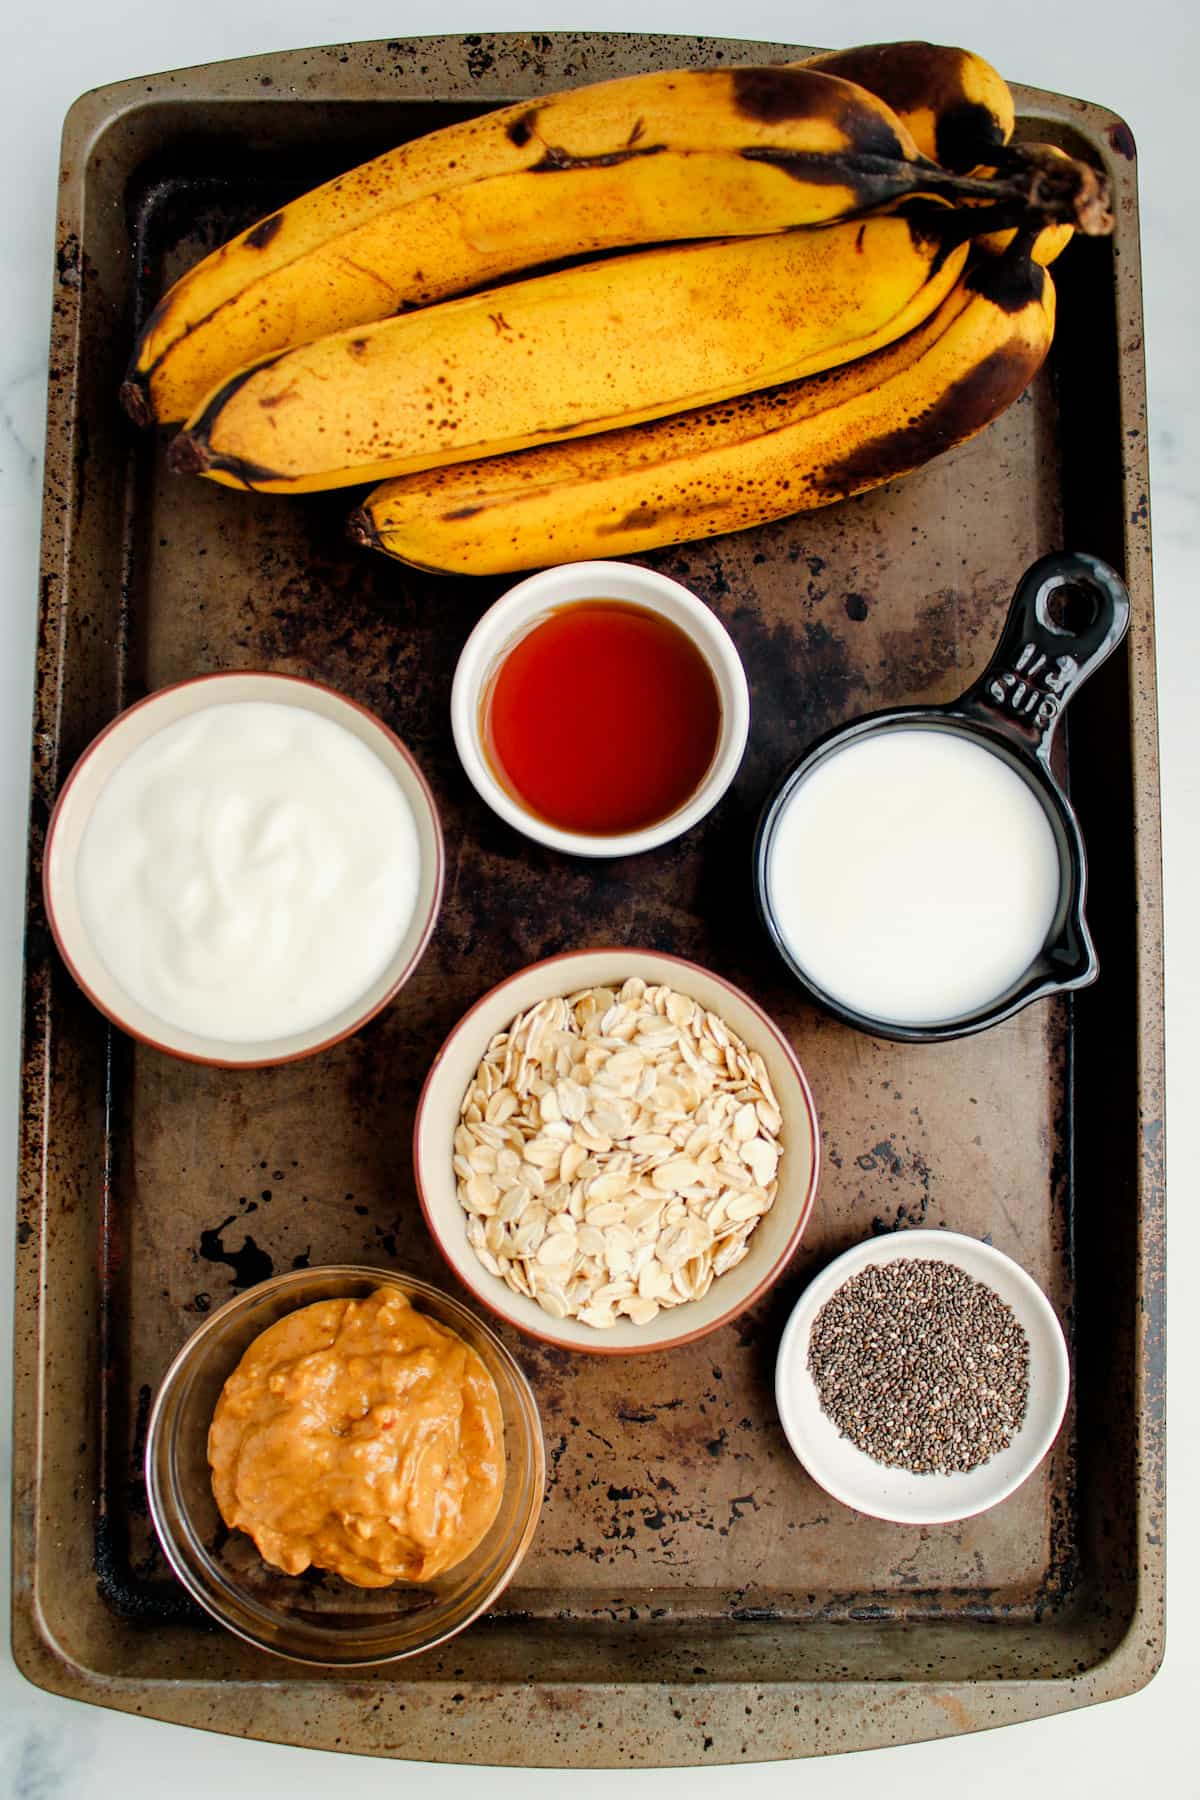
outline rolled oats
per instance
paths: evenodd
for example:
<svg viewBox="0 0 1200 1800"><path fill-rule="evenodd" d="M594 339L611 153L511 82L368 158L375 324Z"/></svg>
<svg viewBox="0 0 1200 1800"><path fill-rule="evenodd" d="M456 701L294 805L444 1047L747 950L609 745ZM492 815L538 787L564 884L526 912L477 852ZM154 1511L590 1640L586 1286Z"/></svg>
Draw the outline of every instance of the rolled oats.
<svg viewBox="0 0 1200 1800"><path fill-rule="evenodd" d="M782 1116L761 1055L743 1045L724 1021L685 995L632 978L617 992L600 987L542 1001L493 1037L464 1097L451 1151L470 1244L483 1267L557 1319L572 1318L601 1331L625 1319L641 1326L667 1308L702 1298L713 1281L744 1258L751 1235L776 1198Z"/></svg>

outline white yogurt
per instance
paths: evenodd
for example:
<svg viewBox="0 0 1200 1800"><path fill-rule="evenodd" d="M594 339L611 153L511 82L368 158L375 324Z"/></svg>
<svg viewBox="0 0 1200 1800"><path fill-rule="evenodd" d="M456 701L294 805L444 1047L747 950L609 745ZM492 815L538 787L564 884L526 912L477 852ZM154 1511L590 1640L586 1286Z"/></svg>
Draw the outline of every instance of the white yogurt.
<svg viewBox="0 0 1200 1800"><path fill-rule="evenodd" d="M1003 760L960 734L940 729L898 728L867 737L834 753L800 782L777 820L768 851L765 882L779 932L799 966L816 986L849 1009L880 1020L916 1026L960 1019L1000 998L1042 952L1057 910L1061 872L1055 838L1045 812L1029 786Z"/></svg>
<svg viewBox="0 0 1200 1800"><path fill-rule="evenodd" d="M311 1029L350 1007L384 971L408 931L417 898L420 853L417 827L408 801L380 758L343 726L305 708L267 702L240 702L203 708L153 734L113 771L100 792L77 853L75 881L84 928L110 973L131 998L179 1030L240 1043L274 1040Z"/></svg>

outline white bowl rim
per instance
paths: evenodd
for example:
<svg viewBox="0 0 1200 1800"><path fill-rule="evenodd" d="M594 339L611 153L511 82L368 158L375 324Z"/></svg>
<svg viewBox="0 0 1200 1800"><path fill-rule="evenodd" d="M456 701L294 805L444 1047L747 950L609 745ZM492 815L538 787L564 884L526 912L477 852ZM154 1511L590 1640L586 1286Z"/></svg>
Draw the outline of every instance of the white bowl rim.
<svg viewBox="0 0 1200 1800"><path fill-rule="evenodd" d="M360 1030L392 1002L415 970L429 944L440 913L445 878L445 848L439 812L429 784L408 746L367 706L326 682L277 671L244 669L208 672L162 686L122 709L93 737L78 757L57 796L47 827L42 850L42 892L48 927L59 954L76 984L99 1012L126 1035L176 1059L198 1065L242 1069L281 1066L320 1054ZM122 1015L96 993L78 967L60 931L54 903L51 872L54 837L75 782L100 746L132 716L176 693L210 684L246 680L278 682L299 690L318 690L361 715L398 753L407 766L428 812L436 853L433 888L427 917L408 959L386 991L350 1023L316 1043L291 1052L231 1058L227 1055L208 1055L173 1044L131 1025Z"/></svg>
<svg viewBox="0 0 1200 1800"><path fill-rule="evenodd" d="M956 1523L990 1510L1012 1495L1040 1465L1058 1437L1070 1395L1070 1359L1063 1329L1054 1308L1036 1280L1009 1254L966 1232L912 1227L861 1240L837 1256L812 1278L789 1316L777 1351L774 1386L777 1410L784 1433L793 1453L814 1481L838 1502L864 1515L899 1524L919 1526ZM1051 1349L1046 1374L1055 1397L1016 1470L998 1481L987 1497L964 1508L912 1508L873 1502L869 1494L840 1480L806 1439L798 1418L800 1408L791 1390L796 1384L811 1387L816 1406L815 1387L805 1365L797 1369L796 1340L804 1337L820 1307L848 1279L865 1268L905 1256L950 1262L962 1268L964 1263L944 1254L947 1247L1003 1274L1043 1322ZM878 1482L904 1477L906 1472L875 1464L864 1452L858 1452L865 1475L876 1469ZM955 1477L933 1475L909 1479L949 1482Z"/></svg>
<svg viewBox="0 0 1200 1800"><path fill-rule="evenodd" d="M489 988L461 1015L434 1056L421 1089L414 1120L412 1164L418 1199L428 1232L452 1274L488 1312L532 1340L576 1354L610 1357L629 1357L673 1350L707 1337L745 1312L775 1284L796 1252L812 1216L821 1173L821 1139L817 1111L808 1078L789 1039L761 1005L731 981L691 959L641 946L598 945L569 950L529 963ZM430 1088L454 1040L479 1010L513 984L535 972L586 957L651 956L678 969L694 971L715 982L748 1007L779 1046L796 1079L810 1130L811 1170L797 1219L777 1258L751 1291L714 1320L668 1339L629 1344L606 1344L600 1332L593 1332L596 1342L584 1343L527 1325L498 1303L497 1287L508 1291L482 1268L461 1269L450 1257L425 1192L420 1157L421 1124Z"/></svg>
<svg viewBox="0 0 1200 1800"><path fill-rule="evenodd" d="M743 760L749 733L750 695L744 667L731 635L714 610L680 582L634 561L594 560L557 565L530 575L500 596L479 618L459 653L451 693L451 728L460 761L475 791L497 815L524 835L553 849L588 858L613 858L652 850L682 835L714 809L727 792ZM542 820L519 803L494 776L483 750L479 729L479 704L485 683L499 657L523 625L532 624L541 613L596 598L596 582L613 581L630 590L611 599L660 611L655 600L672 600L684 617L662 614L686 634L710 668L721 700L722 730L711 765L690 798L666 818L640 830L608 835L573 832ZM551 589L580 589L555 596Z"/></svg>

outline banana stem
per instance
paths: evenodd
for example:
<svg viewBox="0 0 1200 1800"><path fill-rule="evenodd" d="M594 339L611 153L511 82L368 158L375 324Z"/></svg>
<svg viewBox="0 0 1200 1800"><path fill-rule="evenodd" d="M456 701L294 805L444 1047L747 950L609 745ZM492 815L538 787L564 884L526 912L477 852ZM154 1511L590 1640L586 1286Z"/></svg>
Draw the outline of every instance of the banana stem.
<svg viewBox="0 0 1200 1800"><path fill-rule="evenodd" d="M916 190L963 201L982 200L1011 205L1020 216L1009 219L1009 224L1070 224L1086 236L1109 235L1115 227L1107 178L1086 164L1039 145L1008 147L999 171L981 176L956 176L932 165L915 178Z"/></svg>
<svg viewBox="0 0 1200 1800"><path fill-rule="evenodd" d="M874 212L906 200L932 199L969 208L982 203L1003 203L1014 209L1005 224L1046 225L1068 223L1087 236L1108 235L1114 226L1108 179L1090 166L1043 146L1031 145L1005 150L1002 169L971 175L956 174L923 157L910 162L882 156L860 155L836 159L813 157L760 145L741 152L746 159L776 164L800 179L817 179L817 164L835 163L839 178L852 182L863 200L861 212ZM833 179L833 174L825 169L822 178Z"/></svg>
<svg viewBox="0 0 1200 1800"><path fill-rule="evenodd" d="M895 214L906 220L913 231L937 243L943 257L964 242L995 233L1017 231L1031 246L1047 227L1047 216L1024 195L1014 197L990 198L985 202L952 207L920 197L900 204Z"/></svg>

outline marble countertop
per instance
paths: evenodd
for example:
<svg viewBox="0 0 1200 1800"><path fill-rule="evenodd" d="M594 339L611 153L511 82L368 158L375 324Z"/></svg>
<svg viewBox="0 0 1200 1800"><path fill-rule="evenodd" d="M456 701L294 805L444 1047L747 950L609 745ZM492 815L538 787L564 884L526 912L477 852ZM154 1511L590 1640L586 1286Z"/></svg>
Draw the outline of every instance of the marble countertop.
<svg viewBox="0 0 1200 1800"><path fill-rule="evenodd" d="M1009 0L1001 7L978 0L842 0L838 8L779 0L637 0L478 0L340 1L211 0L202 8L128 0L61 0L6 27L0 131L8 253L0 293L0 1124L0 1169L14 1169L24 848L52 242L59 126L69 103L83 90L140 73L309 44L466 30L630 29L836 44L915 36L972 45L1015 80L1100 101L1127 118L1139 143L1150 407L1168 935L1168 1054L1173 1104L1199 1084L1197 938L1182 923L1200 914L1200 764L1191 671L1200 661L1200 608L1191 592L1200 557L1200 343L1194 330L1200 265L1186 190L1195 173L1192 56L1200 52L1200 11L1188 0L1144 0L1134 9L1109 0ZM1189 1607L1200 1602L1200 1552L1192 1525L1200 1509L1200 1444L1185 1378L1177 1374L1171 1410L1169 1644L1164 1670L1143 1694L1102 1707L983 1735L806 1764L744 1767L736 1778L747 1800L775 1800L802 1782L808 1796L858 1795L873 1780L896 1798L960 1786L982 1800L1024 1792L1113 1798L1140 1789L1173 1798L1198 1792L1191 1728L1200 1680L1200 1637ZM64 1701L29 1687L13 1668L5 1642L0 1652L0 1800L80 1800L114 1791L125 1800L323 1796L349 1777L361 1798L394 1793L408 1772L389 1764L220 1738ZM1177 1129L1170 1151L1172 1361L1176 1372L1200 1365L1200 1312L1184 1291L1200 1253L1200 1211L1192 1203L1185 1131ZM591 1800L725 1792L728 1775L720 1769L667 1773L578 1773L572 1791ZM440 1795L486 1800L549 1800L563 1780L556 1772L445 1768L427 1773ZM0 1348L6 1357L11 1336L11 1201L0 1219ZM8 1369L0 1370L0 1479L8 1485Z"/></svg>

